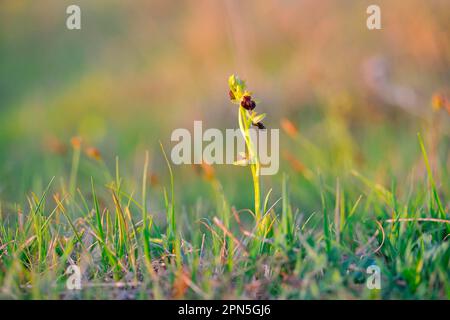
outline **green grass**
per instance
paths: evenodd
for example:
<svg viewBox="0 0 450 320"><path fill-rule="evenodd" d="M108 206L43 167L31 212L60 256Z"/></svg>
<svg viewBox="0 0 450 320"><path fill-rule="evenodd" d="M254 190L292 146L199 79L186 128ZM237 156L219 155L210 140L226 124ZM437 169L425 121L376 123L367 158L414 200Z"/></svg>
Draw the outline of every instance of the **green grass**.
<svg viewBox="0 0 450 320"><path fill-rule="evenodd" d="M229 195L230 188L252 189L251 175L231 181L213 171L188 183L183 182L183 170L171 166L162 145L158 157L167 164L159 186L149 182L149 154L142 154L140 178L122 177L119 158L111 171L107 164L87 158L76 147L67 159L67 173L47 180L40 192L29 192L25 204L2 202L0 214L0 297L19 299L99 298L113 299L186 298L203 299L226 298L297 299L450 299L449 269L450 251L449 244L448 183L446 166L432 168L426 146L420 134L413 151L425 171L418 177L413 175L397 176L389 173L382 184L377 176L370 178L370 171L363 173L336 162L330 164L326 148L321 148L310 139L297 132L282 137L295 146L296 154L310 168L299 173L284 162L281 170L287 172L269 180L263 206L269 220L269 232L260 234L254 215L251 211L252 192L243 192L239 200L250 206L237 207ZM67 291L65 270L71 263L80 266L83 275L81 291ZM366 268L373 264L380 266L382 276L381 290L368 290ZM187 200L185 188L194 188L195 202ZM337 175L333 166L342 170Z"/></svg>
<svg viewBox="0 0 450 320"><path fill-rule="evenodd" d="M239 298L300 299L450 299L450 223L450 116L442 98L449 95L450 10L448 1L378 1L384 13L382 30L368 32L365 23L366 5L360 1L314 1L244 2L232 7L215 0L199 7L194 3L137 1L132 7L121 1L80 1L82 8L82 31L70 31L65 28L67 1L30 1L2 0L0 9L0 298L14 299ZM229 103L225 76L233 70L249 77L260 117L267 111L266 128L280 130L280 170L275 176L257 176L257 166L175 166L166 160L171 148L170 135L175 128L192 128L192 121L202 119L206 128L237 129L239 113L243 133L251 125L249 115ZM83 277L81 291L67 291L65 270L72 264L80 266ZM382 269L382 290L368 290L366 268L374 263ZM264 232L259 232L256 220L265 215ZM91 147L99 148L102 157L86 154ZM437 96L441 106L433 114ZM82 141L71 140L75 136L83 137Z"/></svg>

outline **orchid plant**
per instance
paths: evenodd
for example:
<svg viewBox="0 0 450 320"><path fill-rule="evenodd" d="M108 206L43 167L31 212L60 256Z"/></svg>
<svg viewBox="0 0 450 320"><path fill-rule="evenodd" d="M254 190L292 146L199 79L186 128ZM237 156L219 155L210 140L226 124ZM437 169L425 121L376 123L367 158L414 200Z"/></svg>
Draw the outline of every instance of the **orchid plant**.
<svg viewBox="0 0 450 320"><path fill-rule="evenodd" d="M259 230L264 229L266 224L262 215L261 204L260 170L260 161L256 147L256 143L250 134L252 125L260 130L266 129L262 122L266 115L265 113L260 114L255 111L256 106L256 102L253 98L251 92L247 90L245 82L234 75L231 75L228 80L229 86L229 95L231 102L239 106L238 119L240 130L244 138L247 151L243 158L235 162L236 165L250 165L253 180L254 190L254 210L256 221L260 226Z"/></svg>

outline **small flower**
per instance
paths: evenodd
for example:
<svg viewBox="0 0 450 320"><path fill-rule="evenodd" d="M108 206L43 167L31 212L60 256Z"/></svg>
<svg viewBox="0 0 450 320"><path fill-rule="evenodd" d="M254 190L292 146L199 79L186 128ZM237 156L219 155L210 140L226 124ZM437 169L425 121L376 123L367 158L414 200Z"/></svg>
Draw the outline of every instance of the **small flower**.
<svg viewBox="0 0 450 320"><path fill-rule="evenodd" d="M299 173L305 173L306 169L305 165L291 153L289 151L285 151L284 153L284 157L289 163L293 169L295 171Z"/></svg>
<svg viewBox="0 0 450 320"><path fill-rule="evenodd" d="M441 109L443 107L444 103L444 98L442 94L437 93L432 96L432 106L435 111L437 111Z"/></svg>
<svg viewBox="0 0 450 320"><path fill-rule="evenodd" d="M62 155L66 154L67 150L67 149L66 145L55 136L51 135L52 136L47 136L44 141L44 147L49 151L56 154Z"/></svg>
<svg viewBox="0 0 450 320"><path fill-rule="evenodd" d="M296 126L289 120L285 118L284 117L281 121L281 126L284 131L291 137L295 137L298 133L298 130Z"/></svg>
<svg viewBox="0 0 450 320"><path fill-rule="evenodd" d="M150 184L151 186L155 186L159 185L159 179L157 174L152 172L148 174L150 179L148 180L150 180Z"/></svg>
<svg viewBox="0 0 450 320"><path fill-rule="evenodd" d="M215 176L215 172L213 166L207 163L203 162L201 164L201 168L203 172L204 176L206 180L213 180Z"/></svg>
<svg viewBox="0 0 450 320"><path fill-rule="evenodd" d="M192 168L194 169L195 173L210 181L214 179L215 175L215 171L212 165L205 162L203 162L199 164L192 164Z"/></svg>
<svg viewBox="0 0 450 320"><path fill-rule="evenodd" d="M76 149L80 149L82 141L81 137L77 136L75 136L71 138L71 143L73 148Z"/></svg>
<svg viewBox="0 0 450 320"><path fill-rule="evenodd" d="M88 147L85 151L86 155L91 158L98 161L99 160L101 160L101 154L99 150L97 148L93 147Z"/></svg>
<svg viewBox="0 0 450 320"><path fill-rule="evenodd" d="M255 102L250 95L244 95L241 101L241 105L244 109L248 110L252 110L256 107L256 103Z"/></svg>
<svg viewBox="0 0 450 320"><path fill-rule="evenodd" d="M437 93L433 95L432 100L432 106L435 112L445 108L450 115L450 99L445 95L441 93Z"/></svg>

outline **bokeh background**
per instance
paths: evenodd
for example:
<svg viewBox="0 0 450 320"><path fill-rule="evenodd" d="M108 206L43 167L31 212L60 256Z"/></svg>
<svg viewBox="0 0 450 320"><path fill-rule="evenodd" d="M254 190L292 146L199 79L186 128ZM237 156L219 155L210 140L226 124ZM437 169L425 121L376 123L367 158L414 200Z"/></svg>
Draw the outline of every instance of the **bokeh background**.
<svg viewBox="0 0 450 320"><path fill-rule="evenodd" d="M0 0L0 199L7 203L22 202L28 193L41 191L51 178L67 179L71 165L71 137L81 136L84 145L98 149L105 164L100 165L86 156L80 164L80 186L92 175L102 182L103 174L95 168L105 166L113 172L117 155L121 166L121 173L139 186L145 150L150 152L150 175L155 186L166 184L166 171L158 141L170 152L170 132L181 127L191 129L194 120L203 120L204 127L237 128L237 110L228 100L227 78L232 72L245 79L259 101L258 110L268 113L266 127L278 129L286 118L294 124L301 135L321 151L320 157L284 132L282 136L280 175L265 178L265 185L278 189L281 173L286 172L293 178L297 201L308 211L320 206L318 194L308 194L309 172L325 171L331 179L357 169L380 182L389 184L397 176L400 185L409 179L411 170L425 175L416 133L423 133L434 167L439 160L444 170L437 178L440 184L448 183L449 123L446 112L433 113L430 102L434 92L448 92L450 81L450 2L446 0L371 1L257 0L138 1L100 0L95 1L29 0ZM241 207L251 207L251 178L245 168L217 166L215 170L231 202ZM199 177L197 167L176 167L178 195L188 204L199 197L208 197L208 188ZM376 2L382 9L382 30L369 31L366 27L366 8ZM82 9L82 30L72 31L66 29L66 7L77 3Z"/></svg>

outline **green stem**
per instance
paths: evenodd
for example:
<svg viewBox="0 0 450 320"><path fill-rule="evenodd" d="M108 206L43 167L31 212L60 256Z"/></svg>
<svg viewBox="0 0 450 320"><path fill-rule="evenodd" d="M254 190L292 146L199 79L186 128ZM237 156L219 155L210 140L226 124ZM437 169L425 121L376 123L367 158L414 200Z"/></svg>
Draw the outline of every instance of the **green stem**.
<svg viewBox="0 0 450 320"><path fill-rule="evenodd" d="M240 129L244 137L246 145L248 149L249 153L249 158L251 161L251 170L253 179L254 189L254 208L255 212L256 220L259 224L261 218L260 203L261 203L260 196L260 178L259 180L260 172L260 166L258 154L254 148L253 143L251 139L249 130L250 128L251 122L247 116L245 108L239 107L239 123Z"/></svg>
<svg viewBox="0 0 450 320"><path fill-rule="evenodd" d="M254 188L255 206L255 213L257 221L261 220L260 204L261 200L260 199L260 188L259 169L259 160L253 167L252 173L253 177Z"/></svg>

